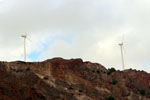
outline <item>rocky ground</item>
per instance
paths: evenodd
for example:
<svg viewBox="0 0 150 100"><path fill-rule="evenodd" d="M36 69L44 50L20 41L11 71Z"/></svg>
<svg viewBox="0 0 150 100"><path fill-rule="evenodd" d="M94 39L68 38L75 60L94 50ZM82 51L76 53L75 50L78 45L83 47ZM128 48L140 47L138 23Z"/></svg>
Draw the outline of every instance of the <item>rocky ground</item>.
<svg viewBox="0 0 150 100"><path fill-rule="evenodd" d="M101 65L96 63L84 62L80 59L75 59L67 60L60 58L55 58L53 59L47 60L43 62L23 62L19 61L13 62L0 62L0 100L150 100L150 74L143 71L138 71L129 69L129 70L120 71L116 71L114 68L108 69Z"/></svg>

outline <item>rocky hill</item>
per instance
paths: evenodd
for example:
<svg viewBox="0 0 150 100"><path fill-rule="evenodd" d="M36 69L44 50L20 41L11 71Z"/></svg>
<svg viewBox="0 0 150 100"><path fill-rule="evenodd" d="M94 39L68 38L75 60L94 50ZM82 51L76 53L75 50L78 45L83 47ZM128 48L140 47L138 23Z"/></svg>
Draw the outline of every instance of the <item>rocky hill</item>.
<svg viewBox="0 0 150 100"><path fill-rule="evenodd" d="M24 62L20 61L12 62L0 62L0 100L150 100L150 74L143 71L138 71L129 69L124 71L116 71L114 68L108 69L101 65L96 63L87 62L83 62L82 59L75 59L67 60L60 58L55 58L53 59L47 60L43 62Z"/></svg>

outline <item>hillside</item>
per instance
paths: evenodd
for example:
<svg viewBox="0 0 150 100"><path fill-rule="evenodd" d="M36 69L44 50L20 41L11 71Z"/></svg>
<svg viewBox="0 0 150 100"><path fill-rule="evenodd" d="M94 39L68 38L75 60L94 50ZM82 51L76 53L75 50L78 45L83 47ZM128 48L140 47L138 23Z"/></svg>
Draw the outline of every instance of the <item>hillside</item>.
<svg viewBox="0 0 150 100"><path fill-rule="evenodd" d="M51 59L41 62L24 62L20 61L12 62L0 62L0 100L150 100L150 74L143 71L138 71L129 69L124 71L117 71L114 69L107 69L103 66L101 64L88 62L83 62L82 59L75 59L67 60L60 58Z"/></svg>

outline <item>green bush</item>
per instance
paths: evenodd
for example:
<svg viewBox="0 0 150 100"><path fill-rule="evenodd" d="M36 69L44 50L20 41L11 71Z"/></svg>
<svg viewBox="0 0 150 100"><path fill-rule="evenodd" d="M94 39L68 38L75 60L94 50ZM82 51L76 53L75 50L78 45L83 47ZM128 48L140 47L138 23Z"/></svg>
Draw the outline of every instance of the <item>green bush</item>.
<svg viewBox="0 0 150 100"><path fill-rule="evenodd" d="M115 85L119 82L118 81L114 79L113 81L112 79L112 84Z"/></svg>
<svg viewBox="0 0 150 100"><path fill-rule="evenodd" d="M150 96L150 89L149 92L148 90L146 94L149 96Z"/></svg>
<svg viewBox="0 0 150 100"><path fill-rule="evenodd" d="M111 73L116 71L116 69L114 68L109 68L107 74L110 75Z"/></svg>
<svg viewBox="0 0 150 100"><path fill-rule="evenodd" d="M96 73L97 71L98 75L100 72L101 71L97 69Z"/></svg>
<svg viewBox="0 0 150 100"><path fill-rule="evenodd" d="M84 91L80 89L79 91L80 93Z"/></svg>
<svg viewBox="0 0 150 100"><path fill-rule="evenodd" d="M111 96L108 97L104 100L114 100L116 99Z"/></svg>
<svg viewBox="0 0 150 100"><path fill-rule="evenodd" d="M92 72L95 72L95 70L92 70Z"/></svg>
<svg viewBox="0 0 150 100"><path fill-rule="evenodd" d="M145 96L146 92L144 89L140 89L138 90L140 94L140 95Z"/></svg>
<svg viewBox="0 0 150 100"><path fill-rule="evenodd" d="M70 88L68 89L73 90L73 87L71 86L68 87Z"/></svg>

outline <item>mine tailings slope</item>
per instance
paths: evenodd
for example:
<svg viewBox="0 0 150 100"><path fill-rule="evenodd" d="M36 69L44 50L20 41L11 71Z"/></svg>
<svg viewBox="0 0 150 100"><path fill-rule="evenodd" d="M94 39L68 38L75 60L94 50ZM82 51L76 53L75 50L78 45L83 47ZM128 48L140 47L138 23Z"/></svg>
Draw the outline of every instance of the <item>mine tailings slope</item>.
<svg viewBox="0 0 150 100"><path fill-rule="evenodd" d="M113 68L107 69L101 64L88 62L83 62L82 59L74 59L66 60L62 58L55 58L40 62L24 62L20 61L12 62L0 62L0 100L150 100L150 74L143 71L137 71L132 69L121 71L117 71Z"/></svg>

